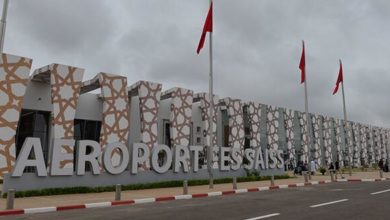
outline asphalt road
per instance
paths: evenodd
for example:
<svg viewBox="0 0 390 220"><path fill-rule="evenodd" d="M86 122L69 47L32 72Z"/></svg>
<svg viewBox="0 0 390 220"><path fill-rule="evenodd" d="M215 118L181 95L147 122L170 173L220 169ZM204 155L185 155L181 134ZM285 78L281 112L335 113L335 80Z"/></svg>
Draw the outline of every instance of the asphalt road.
<svg viewBox="0 0 390 220"><path fill-rule="evenodd" d="M321 220L330 219L334 220L341 219L352 219L356 220L361 219L390 219L390 181L384 181L382 182L336 183L310 186L275 190L214 197L162 202L147 204L140 204L125 206L105 208L87 209L68 211L26 215L16 216L7 216L0 219L38 219L42 220L47 219L70 219L74 220L81 219L168 219L235 219L239 220L250 219L254 220L263 217L274 220L281 219L290 219L288 220L300 219ZM380 192L376 194L370 193Z"/></svg>

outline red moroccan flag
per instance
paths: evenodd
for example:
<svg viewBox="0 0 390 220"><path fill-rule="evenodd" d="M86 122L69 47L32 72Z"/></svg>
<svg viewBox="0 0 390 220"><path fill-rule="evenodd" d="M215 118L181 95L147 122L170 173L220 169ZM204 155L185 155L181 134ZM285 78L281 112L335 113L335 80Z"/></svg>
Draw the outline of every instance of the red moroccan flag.
<svg viewBox="0 0 390 220"><path fill-rule="evenodd" d="M340 59L340 65L339 72L336 84L336 87L334 88L333 95L337 93L339 86L340 83L343 82L343 74L342 63Z"/></svg>
<svg viewBox="0 0 390 220"><path fill-rule="evenodd" d="M202 33L198 46L197 50L197 54L199 54L201 49L203 48L207 32L212 32L213 26L212 17L212 8L213 6L211 2L210 6L209 13L208 11L207 17L205 21Z"/></svg>
<svg viewBox="0 0 390 220"><path fill-rule="evenodd" d="M299 69L301 70L301 83L304 83L305 81L305 73L306 75L305 68L305 50L304 41L302 41L302 53L299 65Z"/></svg>

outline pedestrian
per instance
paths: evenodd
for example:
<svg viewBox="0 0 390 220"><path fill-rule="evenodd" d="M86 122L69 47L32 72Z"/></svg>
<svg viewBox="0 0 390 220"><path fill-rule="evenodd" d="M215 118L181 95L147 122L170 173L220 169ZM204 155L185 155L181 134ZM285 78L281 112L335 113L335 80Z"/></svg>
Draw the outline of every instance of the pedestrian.
<svg viewBox="0 0 390 220"><path fill-rule="evenodd" d="M337 180L337 174L340 174L341 178L343 178L342 174L340 170L340 164L338 160L335 162L335 170L336 168L335 176Z"/></svg>
<svg viewBox="0 0 390 220"><path fill-rule="evenodd" d="M305 161L302 168L302 171L308 171L308 165L307 161Z"/></svg>
<svg viewBox="0 0 390 220"><path fill-rule="evenodd" d="M383 170L384 166L383 158L382 160L381 158L378 164L379 169L382 170Z"/></svg>
<svg viewBox="0 0 390 220"><path fill-rule="evenodd" d="M314 160L313 159L310 163L310 171L312 175L315 175L317 169L316 164Z"/></svg>
<svg viewBox="0 0 390 220"><path fill-rule="evenodd" d="M329 167L329 171L334 173L334 168L335 170L333 163L334 162L331 162Z"/></svg>

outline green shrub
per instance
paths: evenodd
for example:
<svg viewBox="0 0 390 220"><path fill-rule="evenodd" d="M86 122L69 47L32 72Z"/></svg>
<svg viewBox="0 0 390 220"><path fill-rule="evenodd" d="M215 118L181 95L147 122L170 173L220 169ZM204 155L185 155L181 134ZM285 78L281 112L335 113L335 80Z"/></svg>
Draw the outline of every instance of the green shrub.
<svg viewBox="0 0 390 220"><path fill-rule="evenodd" d="M325 174L326 170L326 168L325 167L321 167L320 166L319 171L323 176Z"/></svg>
<svg viewBox="0 0 390 220"><path fill-rule="evenodd" d="M19 198L22 197L45 196L53 195L76 194L89 193L110 192L115 191L115 186L101 186L99 187L77 187L55 188L51 188L38 190L18 191L15 192L15 197ZM122 190L133 190L148 189L163 188L180 187L183 185L183 181L179 180L175 180L173 181L169 181L148 183L125 185L122 186ZM246 182L259 181L270 180L271 176L250 175L250 176L241 177L237 177L237 182ZM208 185L210 180L204 179L202 180L188 180L188 185L191 186ZM224 178L214 179L214 184L232 183L234 178ZM282 175L275 175L273 179L286 179L291 178L287 173ZM6 194L7 193L3 194L3 198L6 198Z"/></svg>

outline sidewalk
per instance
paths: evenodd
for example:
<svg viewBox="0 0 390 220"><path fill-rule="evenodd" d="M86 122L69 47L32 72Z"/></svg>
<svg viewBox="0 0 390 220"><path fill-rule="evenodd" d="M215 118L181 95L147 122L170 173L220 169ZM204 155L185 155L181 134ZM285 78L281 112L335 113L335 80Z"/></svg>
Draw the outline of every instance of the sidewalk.
<svg viewBox="0 0 390 220"><path fill-rule="evenodd" d="M103 192L101 193L73 194L67 195L43 196L20 198L15 198L15 209L20 209L31 208L59 206L78 204L92 203L112 201L114 200L114 192ZM176 187L172 188L149 189L141 190L122 191L122 200L128 200L145 198L181 195L183 191L182 187ZM193 194L214 192L232 190L232 183L227 184L215 184L213 189L209 189L208 185L198 186L190 186L188 194ZM379 178L379 171L374 172L356 172L350 177L347 172L343 177L350 179L370 179ZM252 188L266 186L270 186L270 181L259 181L255 182L250 182L238 183L238 188ZM298 176L295 178L278 180L274 180L276 185L285 185L305 182L303 176ZM329 176L318 174L312 177L311 181L331 180ZM2 198L0 200L0 210L4 210L6 205L6 199ZM390 173L384 173L383 178L390 178ZM290 176L292 176L290 172Z"/></svg>

